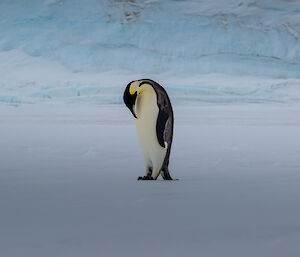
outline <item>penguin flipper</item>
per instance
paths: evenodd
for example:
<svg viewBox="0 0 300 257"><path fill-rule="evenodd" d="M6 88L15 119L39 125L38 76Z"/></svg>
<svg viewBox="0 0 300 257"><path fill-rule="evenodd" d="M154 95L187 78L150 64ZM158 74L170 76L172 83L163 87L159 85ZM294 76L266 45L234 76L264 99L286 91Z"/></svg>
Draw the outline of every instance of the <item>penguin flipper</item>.
<svg viewBox="0 0 300 257"><path fill-rule="evenodd" d="M157 138L160 145L164 148L165 148L165 140L164 136L166 124L169 117L169 114L162 109L160 109L159 112L157 120L156 128Z"/></svg>

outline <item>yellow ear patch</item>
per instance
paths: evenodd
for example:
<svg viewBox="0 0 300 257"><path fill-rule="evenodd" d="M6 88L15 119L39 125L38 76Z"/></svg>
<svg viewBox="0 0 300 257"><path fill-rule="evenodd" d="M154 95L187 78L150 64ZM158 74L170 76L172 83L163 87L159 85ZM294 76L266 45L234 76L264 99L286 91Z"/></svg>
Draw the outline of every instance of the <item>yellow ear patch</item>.
<svg viewBox="0 0 300 257"><path fill-rule="evenodd" d="M132 96L135 92L135 91L130 89L129 92Z"/></svg>

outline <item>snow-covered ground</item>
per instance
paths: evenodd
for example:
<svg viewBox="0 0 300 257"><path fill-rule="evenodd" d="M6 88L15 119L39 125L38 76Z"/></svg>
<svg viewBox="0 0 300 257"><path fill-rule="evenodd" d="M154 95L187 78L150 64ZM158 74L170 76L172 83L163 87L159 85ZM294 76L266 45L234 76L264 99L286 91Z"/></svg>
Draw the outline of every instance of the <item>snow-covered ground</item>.
<svg viewBox="0 0 300 257"><path fill-rule="evenodd" d="M118 256L217 257L300 257L300 251L300 0L163 0L0 0L0 257L114 257ZM170 95L175 115L175 132L170 165L171 174L179 181L136 181L137 177L144 174L144 166L139 150L132 116L122 103L122 94L128 82L141 78L150 78L162 84Z"/></svg>
<svg viewBox="0 0 300 257"><path fill-rule="evenodd" d="M47 257L118 256L155 256L274 257L299 257L300 251L300 136L300 109L295 105L261 104L248 104L224 105L206 104L195 106L175 105L175 128L174 145L171 157L170 170L179 181L139 181L135 179L145 171L138 146L133 119L124 105L103 105L57 104L33 104L17 107L0 105L0 154L1 158L0 175L0 256L24 257L43 256Z"/></svg>

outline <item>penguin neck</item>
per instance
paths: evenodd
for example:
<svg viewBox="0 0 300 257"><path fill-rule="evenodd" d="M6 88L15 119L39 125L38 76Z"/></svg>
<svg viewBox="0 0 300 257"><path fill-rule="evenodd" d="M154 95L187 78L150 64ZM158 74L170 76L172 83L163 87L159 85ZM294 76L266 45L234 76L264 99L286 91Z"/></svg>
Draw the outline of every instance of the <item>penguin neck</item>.
<svg viewBox="0 0 300 257"><path fill-rule="evenodd" d="M136 102L136 114L139 120L140 119L144 119L148 117L154 116L157 111L158 113L157 100L156 94L153 88L149 86L145 87L145 89L144 87L138 95Z"/></svg>

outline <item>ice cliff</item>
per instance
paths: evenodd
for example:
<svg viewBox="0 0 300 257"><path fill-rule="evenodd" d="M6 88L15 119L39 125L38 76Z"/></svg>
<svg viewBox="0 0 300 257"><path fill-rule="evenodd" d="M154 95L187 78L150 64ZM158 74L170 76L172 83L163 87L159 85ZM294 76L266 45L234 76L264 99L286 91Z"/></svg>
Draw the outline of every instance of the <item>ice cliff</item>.
<svg viewBox="0 0 300 257"><path fill-rule="evenodd" d="M202 75L217 74L232 76L266 77L272 79L300 79L300 1L286 0L197 0L178 1L172 0L159 1L155 0L89 0L85 1L79 0L1 0L0 5L0 72L3 79L0 83L0 101L9 95L33 95L44 89L76 86L99 86L95 80L91 81L89 74L106 74L105 84L109 87L108 81L116 81L114 85L122 85L116 76L108 77L109 72L137 74L141 76L163 78L160 74L169 74L170 82L174 76L182 78L180 83L170 83L182 90L193 82L184 83L184 79ZM245 91L259 90L257 85ZM219 84L223 91L224 85ZM63 79L59 78L63 72Z"/></svg>

